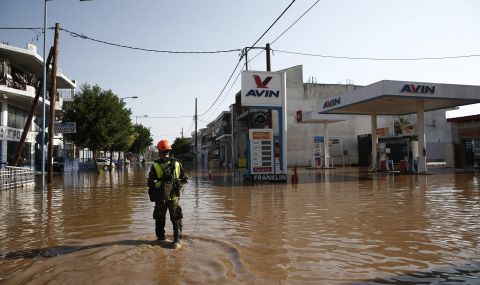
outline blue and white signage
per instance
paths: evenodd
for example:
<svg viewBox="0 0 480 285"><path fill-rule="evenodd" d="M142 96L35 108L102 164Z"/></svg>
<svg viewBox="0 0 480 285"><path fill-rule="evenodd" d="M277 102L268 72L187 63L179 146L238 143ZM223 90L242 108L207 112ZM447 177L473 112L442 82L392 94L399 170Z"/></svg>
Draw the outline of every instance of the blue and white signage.
<svg viewBox="0 0 480 285"><path fill-rule="evenodd" d="M242 106L257 107L283 107L283 98L285 95L283 77L283 73L279 72L246 71L242 71L241 96L241 100Z"/></svg>
<svg viewBox="0 0 480 285"><path fill-rule="evenodd" d="M322 136L314 136L314 143L324 143L324 137Z"/></svg>

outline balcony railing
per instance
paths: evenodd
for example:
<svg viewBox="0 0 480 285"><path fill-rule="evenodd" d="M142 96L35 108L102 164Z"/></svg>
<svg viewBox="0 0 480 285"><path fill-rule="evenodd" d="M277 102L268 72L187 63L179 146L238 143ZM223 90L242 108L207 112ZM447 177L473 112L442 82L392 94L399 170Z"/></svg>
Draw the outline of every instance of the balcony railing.
<svg viewBox="0 0 480 285"><path fill-rule="evenodd" d="M58 92L60 96L58 97L62 97L64 102L73 102L74 100L74 90L72 89L59 89Z"/></svg>
<svg viewBox="0 0 480 285"><path fill-rule="evenodd" d="M26 90L26 84L22 82L14 80L14 79L6 77L2 78L0 78L0 85L6 86L10 88L16 89L24 91Z"/></svg>
<svg viewBox="0 0 480 285"><path fill-rule="evenodd" d="M35 179L35 175L34 170L29 168L19 167L6 166L5 170L0 170L0 190L12 189L29 186L34 185Z"/></svg>

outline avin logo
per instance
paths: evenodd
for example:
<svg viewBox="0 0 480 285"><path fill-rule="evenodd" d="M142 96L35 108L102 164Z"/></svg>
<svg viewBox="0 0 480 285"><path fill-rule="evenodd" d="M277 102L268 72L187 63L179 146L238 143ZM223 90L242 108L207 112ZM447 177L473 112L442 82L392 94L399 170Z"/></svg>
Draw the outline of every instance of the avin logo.
<svg viewBox="0 0 480 285"><path fill-rule="evenodd" d="M257 88L261 88L265 89L268 88L268 84L272 78L271 76L266 77L263 81L261 79L259 75L253 75Z"/></svg>
<svg viewBox="0 0 480 285"><path fill-rule="evenodd" d="M268 85L272 79L272 76L268 76L262 81L261 77L258 75L253 75L257 89L252 89L245 95L248 96L261 97L265 97L269 98L272 97L276 97L278 98L280 94L280 90L270 90L268 86ZM267 89L265 90L257 90L259 89Z"/></svg>
<svg viewBox="0 0 480 285"><path fill-rule="evenodd" d="M341 103L341 100L339 96L338 98L334 98L326 101L324 102L323 109L331 107L338 105L342 104Z"/></svg>
<svg viewBox="0 0 480 285"><path fill-rule="evenodd" d="M422 94L429 94L427 93L434 94L435 92L435 86L422 85L406 84L405 84L401 90L400 92L402 93L402 92Z"/></svg>

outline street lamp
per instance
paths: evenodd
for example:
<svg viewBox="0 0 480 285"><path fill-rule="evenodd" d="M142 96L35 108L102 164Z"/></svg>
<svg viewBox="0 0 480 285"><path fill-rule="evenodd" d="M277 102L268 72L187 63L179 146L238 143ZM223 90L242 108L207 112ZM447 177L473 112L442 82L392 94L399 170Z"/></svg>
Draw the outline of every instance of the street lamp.
<svg viewBox="0 0 480 285"><path fill-rule="evenodd" d="M122 102L124 99L132 98L130 99L136 99L139 97L137 96L127 96L129 97L125 97L119 98ZM85 1L87 0L82 0Z"/></svg>
<svg viewBox="0 0 480 285"><path fill-rule="evenodd" d="M43 31L44 35L43 40L43 69L42 92L42 126L41 157L41 176L42 176L41 180L42 190L44 190L45 184L45 132L46 122L45 118L46 104L46 78L47 74L46 57L46 44L47 36L46 38L47 20L47 2L52 0L44 0L44 27ZM89 0L78 0L81 1L91 1ZM54 130L49 130L52 132Z"/></svg>
<svg viewBox="0 0 480 285"><path fill-rule="evenodd" d="M138 116L135 116L135 120L136 118L135 123L136 124L138 124L137 119L140 117L146 118L149 116L147 115L142 115Z"/></svg>

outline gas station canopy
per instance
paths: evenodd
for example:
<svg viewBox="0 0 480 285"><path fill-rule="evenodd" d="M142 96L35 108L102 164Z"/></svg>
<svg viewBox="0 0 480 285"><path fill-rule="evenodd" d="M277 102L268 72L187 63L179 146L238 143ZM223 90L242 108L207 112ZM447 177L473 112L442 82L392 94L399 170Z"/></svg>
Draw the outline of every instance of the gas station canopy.
<svg viewBox="0 0 480 285"><path fill-rule="evenodd" d="M420 150L418 159L419 173L427 173L426 160L427 149L426 149L424 123L424 112L440 109L446 109L469 104L480 103L480 86L459 85L434 83L397 81L384 80L367 86L356 89L351 92L328 99L320 103L319 109L322 114L367 114L371 116L372 145L372 168L378 171L377 158L377 141L376 132L378 115L401 115L417 113L417 131L418 143Z"/></svg>
<svg viewBox="0 0 480 285"><path fill-rule="evenodd" d="M301 111L297 111L296 117L297 123L316 123L314 124L323 123L332 123L349 120L352 116L345 115L327 114L323 114L319 112L311 111L305 112Z"/></svg>
<svg viewBox="0 0 480 285"><path fill-rule="evenodd" d="M347 114L370 114L374 113L378 115L401 115L414 113L418 112L416 102L423 101L423 110L428 111L440 109L446 109L469 104L480 103L480 86L461 85L419 82L412 82L384 80L354 90L354 91L322 101L318 109L322 113Z"/></svg>

